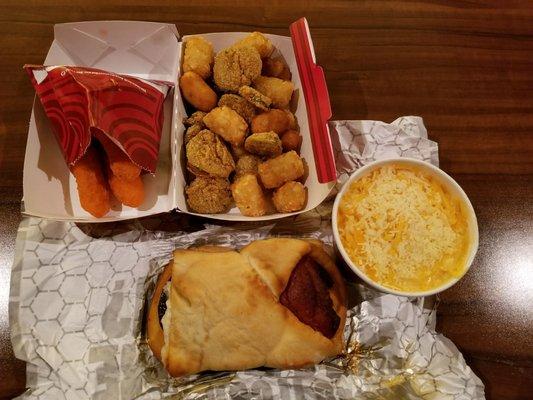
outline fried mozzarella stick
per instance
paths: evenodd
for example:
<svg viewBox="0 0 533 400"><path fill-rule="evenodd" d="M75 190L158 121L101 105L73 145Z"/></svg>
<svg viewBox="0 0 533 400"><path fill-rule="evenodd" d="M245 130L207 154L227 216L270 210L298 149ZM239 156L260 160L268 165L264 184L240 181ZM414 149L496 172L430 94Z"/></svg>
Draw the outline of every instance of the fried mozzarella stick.
<svg viewBox="0 0 533 400"><path fill-rule="evenodd" d="M110 170L109 173L108 182L115 197L123 204L130 207L139 207L143 203L145 195L143 182L140 176L138 176L132 180L125 180L115 176Z"/></svg>
<svg viewBox="0 0 533 400"><path fill-rule="evenodd" d="M113 174L117 177L123 180L130 181L139 178L141 172L141 168L133 163L125 152L120 149L108 136L100 132L97 135L98 140L104 149L108 159L109 165Z"/></svg>
<svg viewBox="0 0 533 400"><path fill-rule="evenodd" d="M71 171L75 177L81 206L88 212L95 217L103 217L110 209L110 199L108 186L103 173L98 155L96 151L93 147L89 147L87 151L83 157L77 161L75 165L71 167Z"/></svg>

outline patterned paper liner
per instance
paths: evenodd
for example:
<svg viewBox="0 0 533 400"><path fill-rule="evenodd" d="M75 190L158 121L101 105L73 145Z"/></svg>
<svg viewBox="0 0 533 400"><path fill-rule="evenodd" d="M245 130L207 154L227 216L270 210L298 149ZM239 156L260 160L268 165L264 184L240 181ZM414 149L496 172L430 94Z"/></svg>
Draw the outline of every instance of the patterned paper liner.
<svg viewBox="0 0 533 400"><path fill-rule="evenodd" d="M347 349L342 356L307 369L282 371L262 369L229 373L205 374L171 380L148 349L142 336L143 312L146 298L160 269L174 248L209 243L240 247L253 240L269 236L315 237L332 246L331 217L332 198L312 211L272 223L265 222L210 225L204 220L178 214L165 214L122 224L81 225L30 218L24 219L19 229L15 264L13 268L10 299L10 319L13 345L16 356L27 361L27 392L19 398L56 399L131 399L187 398L192 399L233 398L248 399L354 398L363 399L484 399L483 384L470 369L453 343L435 331L436 313L434 307L424 308L423 299L411 299L382 294L360 284L349 284L351 307L345 330ZM374 159L395 155L405 155L437 163L437 144L427 140L421 118L406 117L389 124L372 121L341 121L332 123L331 128L338 133L336 160L341 183L349 172Z"/></svg>

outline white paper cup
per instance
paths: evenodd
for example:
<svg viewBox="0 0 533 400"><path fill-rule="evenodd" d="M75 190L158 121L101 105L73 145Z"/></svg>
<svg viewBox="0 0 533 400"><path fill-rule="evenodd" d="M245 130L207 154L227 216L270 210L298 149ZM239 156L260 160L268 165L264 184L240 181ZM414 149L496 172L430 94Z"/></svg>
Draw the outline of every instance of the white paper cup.
<svg viewBox="0 0 533 400"><path fill-rule="evenodd" d="M443 291L454 285L469 269L473 261L478 248L479 237L477 219L471 203L466 194L454 179L440 169L426 162L408 158L391 158L393 159L382 160L371 163L359 169L353 173L337 195L334 203L332 217L332 222L334 238L338 249L344 259L350 268L364 281L371 286L381 291L397 295L408 296L429 296ZM338 209L341 200L345 192L353 182L379 168L390 164L411 166L421 170L436 179L450 192L452 196L460 200L467 212L469 235L471 243L467 259L465 268L461 276L453 279L440 286L430 290L414 292L402 291L389 288L371 279L352 261L344 248L338 231L337 220Z"/></svg>

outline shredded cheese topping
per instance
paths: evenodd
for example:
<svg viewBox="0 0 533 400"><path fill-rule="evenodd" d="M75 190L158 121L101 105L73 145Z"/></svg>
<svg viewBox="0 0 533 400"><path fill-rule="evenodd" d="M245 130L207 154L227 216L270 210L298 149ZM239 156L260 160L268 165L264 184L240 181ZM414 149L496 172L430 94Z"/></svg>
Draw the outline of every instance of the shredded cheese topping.
<svg viewBox="0 0 533 400"><path fill-rule="evenodd" d="M454 198L445 187L434 178L421 170L403 165L388 165L377 169L351 184L345 192L339 205L338 218L338 228L342 244L352 261L372 280L384 286L397 290L413 292L430 290L438 287L464 274L470 243L469 239L467 213L459 199Z"/></svg>

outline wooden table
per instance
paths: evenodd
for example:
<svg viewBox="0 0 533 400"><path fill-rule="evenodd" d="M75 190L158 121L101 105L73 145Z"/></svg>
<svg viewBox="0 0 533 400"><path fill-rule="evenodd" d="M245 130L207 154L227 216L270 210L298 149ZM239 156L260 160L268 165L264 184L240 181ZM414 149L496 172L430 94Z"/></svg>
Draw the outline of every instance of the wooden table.
<svg viewBox="0 0 533 400"><path fill-rule="evenodd" d="M151 2L93 1L90 6L84 0L25 2L23 6L3 1L0 7L0 94L0 355L0 397L6 399L21 393L25 386L24 363L14 358L9 338L8 311L9 280L22 193L22 169L29 116L34 92L21 68L24 63L41 63L53 38L53 24L83 20L148 20L175 23L182 34L216 31L260 31L288 35L288 24L302 16L308 17L318 61L325 69L335 119L372 119L390 121L401 115L423 116L431 138L439 142L441 166L462 185L474 205L480 225L480 248L473 267L461 282L441 295L438 316L438 329L458 345L470 365L486 384L487 398L500 400L532 398L533 352L533 3L525 1L430 1L408 2L375 1L359 2L337 1L309 2L259 1L167 1Z"/></svg>

